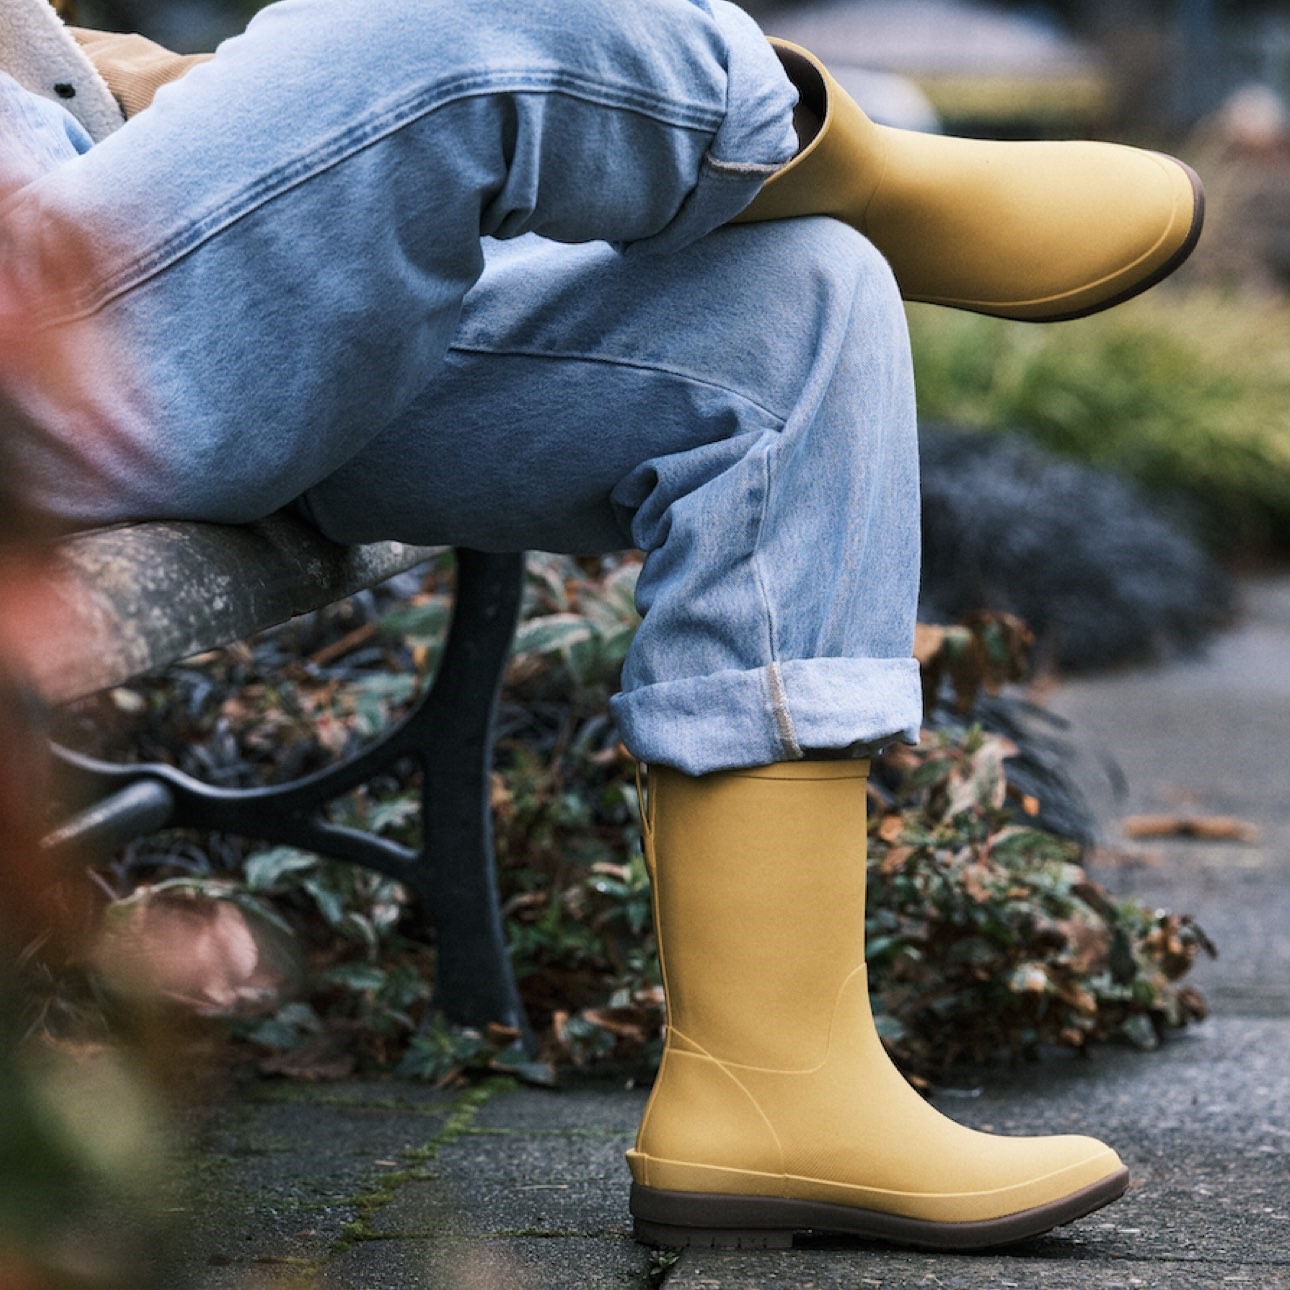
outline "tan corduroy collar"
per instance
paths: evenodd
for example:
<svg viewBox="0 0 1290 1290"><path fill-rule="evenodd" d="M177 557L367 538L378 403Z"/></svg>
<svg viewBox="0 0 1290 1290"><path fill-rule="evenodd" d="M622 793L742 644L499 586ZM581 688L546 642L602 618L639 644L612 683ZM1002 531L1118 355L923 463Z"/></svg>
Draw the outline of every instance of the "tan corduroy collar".
<svg viewBox="0 0 1290 1290"><path fill-rule="evenodd" d="M72 34L98 70L128 118L147 107L158 89L183 75L192 67L211 58L210 54L179 55L139 35L107 33L78 28L69 28Z"/></svg>

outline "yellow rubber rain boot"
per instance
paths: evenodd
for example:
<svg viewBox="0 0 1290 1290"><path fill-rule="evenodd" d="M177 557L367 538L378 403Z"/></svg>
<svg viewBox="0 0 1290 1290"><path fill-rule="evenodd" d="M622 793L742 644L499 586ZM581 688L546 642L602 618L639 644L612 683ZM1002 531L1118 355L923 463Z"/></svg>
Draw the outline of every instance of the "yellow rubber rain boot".
<svg viewBox="0 0 1290 1290"><path fill-rule="evenodd" d="M904 298L1026 321L1056 321L1083 316L1116 305L1162 280L1187 258L1201 233L1204 197L1198 177L1184 163L1162 154L1104 142L971 140L896 129L872 122L810 53L788 42L772 41L807 110L823 124L795 158L770 178L736 222L771 220L809 214L831 215L862 231L888 259Z"/></svg>
<svg viewBox="0 0 1290 1290"><path fill-rule="evenodd" d="M1086 1214L1123 1194L1129 1177L1114 1151L1093 1139L1079 1136L1007 1137L972 1131L945 1118L911 1088L885 1055L870 1012L864 954L866 762L820 760L694 777L664 768L651 770L645 815L647 859L654 883L654 910L669 1014L662 1064L629 1160L636 1238L652 1244L788 1248L796 1230L846 1234L938 1248L966 1249L1022 1240Z"/></svg>

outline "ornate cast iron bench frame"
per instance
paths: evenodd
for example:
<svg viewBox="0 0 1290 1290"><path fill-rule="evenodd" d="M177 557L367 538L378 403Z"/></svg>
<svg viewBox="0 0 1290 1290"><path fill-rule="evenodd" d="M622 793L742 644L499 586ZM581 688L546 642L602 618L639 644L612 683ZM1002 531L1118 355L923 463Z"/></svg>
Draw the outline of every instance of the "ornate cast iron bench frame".
<svg viewBox="0 0 1290 1290"><path fill-rule="evenodd" d="M454 611L439 669L414 708L358 754L294 781L266 787L230 789L211 786L164 764L114 764L55 746L60 800L79 804L43 840L48 852L69 859L101 854L166 827L225 832L311 851L378 871L405 884L436 936L438 968L433 1004L452 1023L480 1026L492 1021L517 1028L531 1047L532 1037L511 969L498 905L489 792L496 704L521 599L523 554L496 555L458 549ZM51 593L61 598L59 619L67 624L36 662L35 686L48 703L62 703L117 685L341 599L414 566L436 552L393 542L349 548L331 543L298 520L278 515L258 524L237 527L186 523L128 525L74 535L59 542ZM422 844L419 851L326 820L322 808L339 796L409 759L422 769Z"/></svg>

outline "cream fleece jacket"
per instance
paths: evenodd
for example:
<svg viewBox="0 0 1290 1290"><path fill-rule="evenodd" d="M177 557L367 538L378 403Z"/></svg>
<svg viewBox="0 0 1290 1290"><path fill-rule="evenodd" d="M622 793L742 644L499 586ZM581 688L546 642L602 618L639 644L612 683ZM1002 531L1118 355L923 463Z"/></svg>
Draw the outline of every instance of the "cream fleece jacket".
<svg viewBox="0 0 1290 1290"><path fill-rule="evenodd" d="M97 143L124 123L124 114L106 83L47 0L0 0L0 69L7 72L24 87L65 106Z"/></svg>
<svg viewBox="0 0 1290 1290"><path fill-rule="evenodd" d="M47 0L0 0L0 67L25 87L65 106L97 143L150 103L157 90L212 55L178 55L140 36L99 32L67 27Z"/></svg>

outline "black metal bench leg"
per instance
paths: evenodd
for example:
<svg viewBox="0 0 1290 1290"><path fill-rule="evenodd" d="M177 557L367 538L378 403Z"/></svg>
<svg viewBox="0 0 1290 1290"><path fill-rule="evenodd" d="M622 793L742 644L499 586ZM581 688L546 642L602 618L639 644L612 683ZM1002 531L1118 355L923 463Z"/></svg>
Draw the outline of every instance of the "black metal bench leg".
<svg viewBox="0 0 1290 1290"><path fill-rule="evenodd" d="M500 912L490 805L494 723L501 682L520 606L524 565L523 555L494 555L459 549L456 599L451 626L427 713L431 735L424 750L423 825L423 906L435 928L438 951L434 1005L448 1020L469 1025L491 1020L519 1029L530 1049L534 1039L515 983Z"/></svg>

